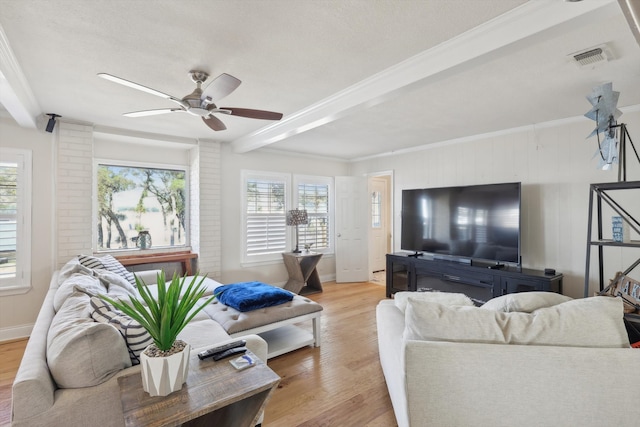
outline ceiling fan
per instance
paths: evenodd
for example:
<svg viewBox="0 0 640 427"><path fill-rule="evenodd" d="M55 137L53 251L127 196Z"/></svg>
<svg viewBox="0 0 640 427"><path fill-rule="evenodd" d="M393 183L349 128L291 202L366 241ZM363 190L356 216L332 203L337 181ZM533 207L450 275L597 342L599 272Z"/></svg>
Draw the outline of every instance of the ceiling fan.
<svg viewBox="0 0 640 427"><path fill-rule="evenodd" d="M214 101L218 101L233 92L240 84L240 80L228 74L224 73L215 78L203 90L202 85L210 75L205 71L193 70L188 73L192 80L197 86L194 91L182 98L178 98L159 91L119 77L105 73L99 73L98 76L110 81L167 99L177 104L179 108L170 108L146 110L124 113L123 115L129 117L139 117L177 112L190 114L201 117L205 124L214 131L226 130L225 124L213 114L217 113L257 119L272 120L279 120L283 117L282 113L260 110L230 107L217 107Z"/></svg>

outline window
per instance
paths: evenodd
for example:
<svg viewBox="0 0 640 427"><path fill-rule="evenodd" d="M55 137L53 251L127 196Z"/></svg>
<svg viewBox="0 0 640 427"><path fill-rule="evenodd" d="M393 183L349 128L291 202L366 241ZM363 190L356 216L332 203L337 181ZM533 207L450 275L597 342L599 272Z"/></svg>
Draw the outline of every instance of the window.
<svg viewBox="0 0 640 427"><path fill-rule="evenodd" d="M382 204L381 195L379 191L372 192L371 205L371 221L372 219L371 226L372 228L381 229L381 218Z"/></svg>
<svg viewBox="0 0 640 427"><path fill-rule="evenodd" d="M330 197L332 180L330 178L316 177L296 177L296 193L294 197L297 201L297 209L302 209L307 211L308 219L308 224L299 226L299 243L301 248L308 244L313 251L325 251L330 249L331 240L330 235L331 230L330 223Z"/></svg>
<svg viewBox="0 0 640 427"><path fill-rule="evenodd" d="M0 160L0 293L17 293L26 292L30 287L30 275L31 253L30 248L31 232L31 152L26 150L17 150L3 148Z"/></svg>
<svg viewBox="0 0 640 427"><path fill-rule="evenodd" d="M332 241L330 237L332 220L332 208L329 202L332 200L333 178L325 177L293 176L293 187L291 184L292 178L291 174L249 171L242 171L243 223L243 263L262 262L281 260L281 252L294 250L295 238L293 227L286 227L286 212L294 208L307 210L308 224L298 226L298 237L300 248L307 244L315 251L329 253L332 249Z"/></svg>
<svg viewBox="0 0 640 427"><path fill-rule="evenodd" d="M262 261L273 258L270 254L278 254L286 250L287 239L286 220L287 196L289 176L285 174L243 172L244 220L245 241L244 261Z"/></svg>
<svg viewBox="0 0 640 427"><path fill-rule="evenodd" d="M101 160L97 165L97 251L104 251L142 248L177 247L188 245L187 207L188 193L187 173L184 166L179 167L150 165L112 164ZM144 239L137 238L143 230Z"/></svg>

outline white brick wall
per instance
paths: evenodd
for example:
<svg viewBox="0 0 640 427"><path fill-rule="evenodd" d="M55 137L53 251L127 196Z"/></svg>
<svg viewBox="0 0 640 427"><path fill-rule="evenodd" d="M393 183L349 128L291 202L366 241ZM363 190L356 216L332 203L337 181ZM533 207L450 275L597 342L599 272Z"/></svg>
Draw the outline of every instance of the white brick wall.
<svg viewBox="0 0 640 427"><path fill-rule="evenodd" d="M93 144L93 130L92 126L67 123L59 119L58 126L56 183L55 201L56 221L56 267L60 268L72 257L80 253L88 254L92 252L92 230L93 223L92 214Z"/></svg>
<svg viewBox="0 0 640 427"><path fill-rule="evenodd" d="M220 143L206 140L199 142L198 147L193 149L192 156L190 190L192 195L190 208L191 212L190 220L191 242L193 250L199 253L198 268L201 274L206 274L213 279L219 279L221 275L221 211L220 207L221 197L221 162Z"/></svg>

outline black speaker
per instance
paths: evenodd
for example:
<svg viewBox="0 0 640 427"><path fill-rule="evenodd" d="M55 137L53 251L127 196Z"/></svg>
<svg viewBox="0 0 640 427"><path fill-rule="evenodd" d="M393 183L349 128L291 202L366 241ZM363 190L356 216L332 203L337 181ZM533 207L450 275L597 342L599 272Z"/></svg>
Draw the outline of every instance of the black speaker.
<svg viewBox="0 0 640 427"><path fill-rule="evenodd" d="M46 132L52 133L54 129L56 122L56 117L61 117L61 116L56 114L50 113L52 114L45 114L50 117L45 130L46 130Z"/></svg>

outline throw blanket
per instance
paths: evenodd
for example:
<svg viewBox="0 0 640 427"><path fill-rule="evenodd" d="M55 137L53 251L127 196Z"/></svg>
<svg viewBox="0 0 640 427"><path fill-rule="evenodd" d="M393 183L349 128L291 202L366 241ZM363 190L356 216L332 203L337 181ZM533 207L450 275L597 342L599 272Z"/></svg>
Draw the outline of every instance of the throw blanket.
<svg viewBox="0 0 640 427"><path fill-rule="evenodd" d="M294 296L292 293L281 288L259 282L244 282L220 286L215 289L214 294L220 302L237 310L243 312L269 307L281 304L292 300Z"/></svg>

